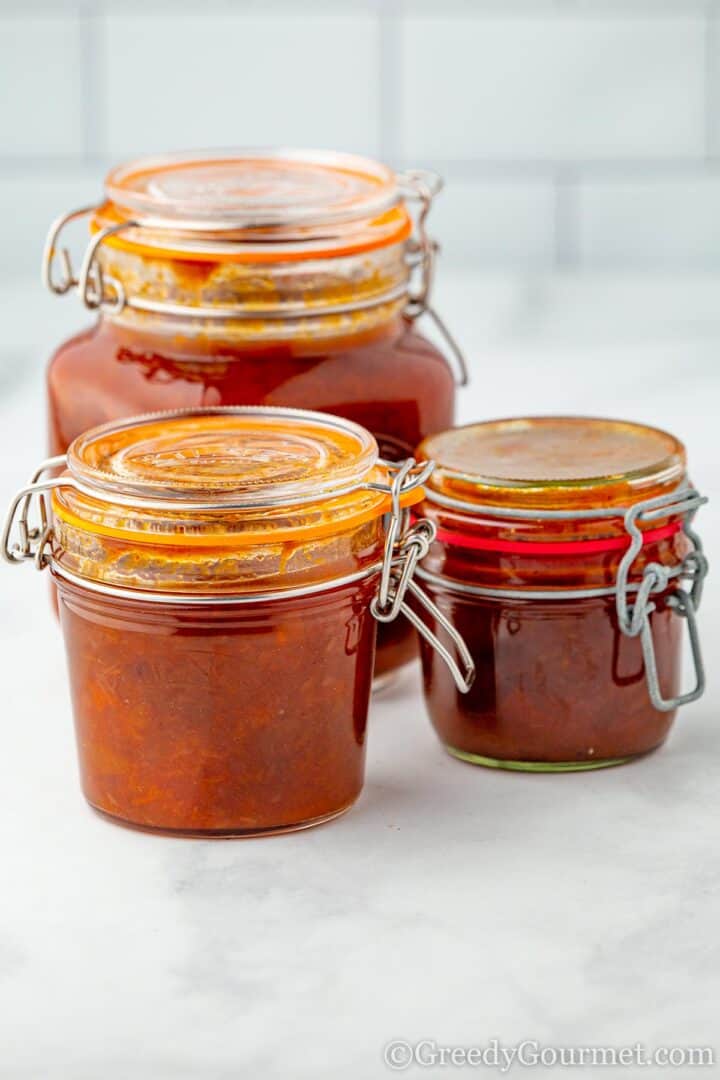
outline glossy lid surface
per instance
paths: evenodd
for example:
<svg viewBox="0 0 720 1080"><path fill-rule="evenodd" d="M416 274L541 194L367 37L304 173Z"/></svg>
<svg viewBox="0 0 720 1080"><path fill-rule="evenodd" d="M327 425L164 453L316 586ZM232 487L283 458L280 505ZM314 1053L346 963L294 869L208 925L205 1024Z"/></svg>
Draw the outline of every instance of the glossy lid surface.
<svg viewBox="0 0 720 1080"><path fill-rule="evenodd" d="M397 185L393 171L378 163L351 155L295 150L261 151L249 150L215 154L190 154L144 159L115 168L106 179L106 193L115 204L135 214L201 228L258 228L310 221L331 221L372 216L388 209L398 201Z"/></svg>
<svg viewBox="0 0 720 1080"><path fill-rule="evenodd" d="M492 506L552 508L626 505L673 489L685 478L685 448L675 437L659 429L629 422L589 417L525 417L470 425L431 436L421 445L420 454L437 462L428 488L446 496Z"/></svg>
<svg viewBox="0 0 720 1080"><path fill-rule="evenodd" d="M289 409L240 407L158 414L96 428L75 440L68 451L68 469L80 482L111 497L124 496L141 499L199 502L242 507L301 504L317 498L329 498L359 485L372 471L378 459L378 447L371 435L358 425L321 414Z"/></svg>
<svg viewBox="0 0 720 1080"><path fill-rule="evenodd" d="M269 257L275 248L284 258L302 257L307 249L317 254L371 249L405 239L412 227L396 173L378 162L353 155L319 151L287 149L189 153L142 159L119 166L110 172L104 185L108 202L94 215L93 229L131 221L133 226L108 239L111 246L138 246L175 252L186 250L200 256L205 249L215 254L232 253L231 245L243 245L243 255Z"/></svg>

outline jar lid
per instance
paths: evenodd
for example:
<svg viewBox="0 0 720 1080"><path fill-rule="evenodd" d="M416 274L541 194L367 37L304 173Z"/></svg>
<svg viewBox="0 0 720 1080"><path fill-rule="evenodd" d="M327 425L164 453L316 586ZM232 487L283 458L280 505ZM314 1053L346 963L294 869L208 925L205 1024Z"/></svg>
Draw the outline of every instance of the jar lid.
<svg viewBox="0 0 720 1080"><path fill-rule="evenodd" d="M298 539L307 540L334 533L382 515L389 508L388 467L380 460L376 440L361 426L333 416L304 410L251 406L180 410L113 422L90 430L72 443L67 454L68 485L53 492L57 516L93 533L143 539L147 543L217 544L220 540L243 544ZM408 506L422 496L421 490L409 492L403 501Z"/></svg>
<svg viewBox="0 0 720 1080"><path fill-rule="evenodd" d="M437 463L428 485L428 497L449 503L462 502L466 508L490 506L532 510L581 509L621 507L674 490L686 476L686 456L683 444L665 431L637 423L592 417L549 416L507 419L469 425L431 436L422 443L418 454Z"/></svg>
<svg viewBox="0 0 720 1080"><path fill-rule="evenodd" d="M379 450L373 436L359 425L330 416L300 410L238 407L162 413L104 425L78 437L70 446L67 457L68 470L84 488L122 502L153 499L161 509L163 502L205 503L212 507L229 506L239 510L255 507L290 506L333 497L356 489L375 467Z"/></svg>
<svg viewBox="0 0 720 1080"><path fill-rule="evenodd" d="M393 468L381 460L374 437L357 424L329 415L303 410L251 406L179 410L105 424L77 438L68 449L66 473L52 494L55 571L95 581L156 591L199 590L243 591L248 588L286 588L310 581L327 580L377 564L384 542L383 515L392 507L391 486ZM423 497L418 469L399 494L400 506L411 506Z"/></svg>
<svg viewBox="0 0 720 1080"><path fill-rule="evenodd" d="M412 230L401 184L395 173L382 164L355 155L305 150L250 150L213 153L186 153L140 159L114 168L105 179L106 203L94 214L92 229L134 222L108 241L113 247L148 248L156 254L185 253L197 258L232 254L241 244L243 258L278 260L366 250L404 240Z"/></svg>

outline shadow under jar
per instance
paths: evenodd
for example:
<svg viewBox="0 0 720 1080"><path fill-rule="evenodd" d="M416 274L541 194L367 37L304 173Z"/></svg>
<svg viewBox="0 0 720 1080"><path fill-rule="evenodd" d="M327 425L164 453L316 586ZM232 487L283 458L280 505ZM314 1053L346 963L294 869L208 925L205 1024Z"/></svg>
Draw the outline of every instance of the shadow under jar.
<svg viewBox="0 0 720 1080"><path fill-rule="evenodd" d="M381 464L375 439L358 425L322 414L284 409L236 408L158 414L101 426L73 441L66 457L50 459L12 504L3 540L4 556L14 562L33 557L38 567L49 566L56 584L68 662L83 791L89 803L105 815L140 828L187 835L238 836L294 830L326 821L352 806L363 784L365 734L376 634L374 611L406 610L398 588L409 558L427 550L426 525L407 526L408 506L419 499L428 468ZM63 475L42 480L42 473L65 467Z"/></svg>
<svg viewBox="0 0 720 1080"><path fill-rule="evenodd" d="M429 650L422 649L426 702L434 726L447 751L465 761L493 767L533 771L585 770L622 763L658 747L668 734L677 706L701 696L704 680L695 620L706 563L690 521L703 500L687 483L685 447L669 433L638 424L593 418L541 417L478 423L429 438L418 453L437 462L420 512L437 526L437 537L418 573L425 590L464 639L475 663L476 678L468 694L458 695ZM694 689L680 695L682 635L688 631L696 681Z"/></svg>
<svg viewBox="0 0 720 1080"><path fill-rule="evenodd" d="M462 359L452 339L445 337L459 372L455 377L443 354L417 329L420 316L438 319L429 303L435 248L425 229L425 219L440 182L432 174L416 172L400 175L375 162L350 155L304 151L248 151L221 155L199 154L149 158L122 165L107 176L102 204L61 217L51 230L45 252L45 280L55 294L75 289L85 307L98 314L96 325L59 346L50 363L47 380L50 454L64 453L74 438L100 423L158 409L250 404L314 409L346 417L372 431L386 460L404 460L424 437L453 424L455 381L465 381ZM380 677L403 664L414 655L414 637L406 626L381 627L376 671ZM63 227L87 214L92 237L77 275L60 243Z"/></svg>

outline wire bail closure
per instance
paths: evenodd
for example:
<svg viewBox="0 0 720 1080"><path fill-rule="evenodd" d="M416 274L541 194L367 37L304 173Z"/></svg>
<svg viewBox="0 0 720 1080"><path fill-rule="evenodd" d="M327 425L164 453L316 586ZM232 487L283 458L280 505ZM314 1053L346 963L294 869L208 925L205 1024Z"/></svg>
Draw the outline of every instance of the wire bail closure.
<svg viewBox="0 0 720 1080"><path fill-rule="evenodd" d="M436 261L441 246L427 232L426 223L434 198L442 189L442 180L437 174L422 170L409 170L398 177L401 190L406 200L413 200L419 203L416 225L417 235L408 242L407 261L411 271L418 279L416 284L410 283L405 315L413 321L425 313L430 317L448 347L456 368L456 379L459 386L464 388L469 382L469 375L464 353L444 322L430 302L430 296L434 280Z"/></svg>
<svg viewBox="0 0 720 1080"><path fill-rule="evenodd" d="M12 564L33 560L36 569L44 569L51 561L45 550L53 534L45 495L54 488L66 484L67 480L61 477L43 478L46 473L55 471L66 466L66 455L59 455L43 462L32 476L28 485L20 490L11 502L3 528L1 553L4 560ZM29 518L35 497L38 503L38 521L33 524ZM17 540L13 541L13 530L17 518Z"/></svg>
<svg viewBox="0 0 720 1080"><path fill-rule="evenodd" d="M619 629L626 637L640 637L649 696L654 707L661 712L668 712L700 698L705 690L705 674L696 619L708 566L700 538L691 526L697 510L709 500L690 487L664 495L639 502L628 508L617 508L616 515L622 515L630 543L619 564L615 584L609 587L546 589L495 588L461 583L419 567L417 577L438 587L468 594L503 600L525 599L552 601L614 597ZM650 598L667 591L672 583L685 580L693 582L689 592L677 583L666 597L665 604L687 621L695 683L690 691L668 699L663 698L660 688L650 617L658 605ZM630 572L646 538L638 524L678 515L682 516L682 530L694 547L678 564L668 566L653 562L646 564L640 583L629 581ZM503 516L517 520L596 520L608 517L608 507L581 510L549 510L541 512L517 508L503 508ZM432 491L426 497L441 506L493 516L498 507L469 503ZM532 541L526 546L531 551Z"/></svg>
<svg viewBox="0 0 720 1080"><path fill-rule="evenodd" d="M649 695L655 708L662 712L668 712L698 699L705 690L705 674L695 614L699 607L708 566L700 538L692 528L692 521L700 506L708 500L691 488L681 494L671 493L634 505L625 512L624 522L632 541L619 566L617 576L616 607L620 631L629 638L640 637ZM694 689L670 698L663 698L660 687L650 617L657 606L651 597L667 590L671 578L692 582L689 592L678 584L667 598L667 606L687 621L695 683ZM633 603L628 600L628 576L643 543L643 534L637 522L657 520L670 514L681 514L683 518L683 531L693 545L693 550L686 555L679 567L669 568L653 561L646 566Z"/></svg>
<svg viewBox="0 0 720 1080"><path fill-rule="evenodd" d="M418 467L412 457L399 464L384 463L395 472L389 489L392 502L386 534L384 555L378 592L371 602L370 611L379 623L390 623L402 614L408 619L422 637L436 650L447 666L459 691L465 693L469 691L475 678L475 664L463 638L414 579L417 563L426 556L435 537L435 525L427 519L418 519L408 528L409 510L401 506L401 495L426 482L435 466L432 461ZM408 593L429 613L451 639L460 661L445 646L418 613L405 601Z"/></svg>
<svg viewBox="0 0 720 1080"><path fill-rule="evenodd" d="M100 247L106 238L136 226L136 222L128 221L98 231L89 242L84 255L79 275L75 274L70 253L67 247L59 247L61 233L67 225L100 209L100 205L91 205L74 210L59 217L51 224L44 246L42 261L42 280L46 288L55 295L64 295L72 289L76 290L86 308L93 311L102 310L109 314L120 314L126 305L127 299L121 282L113 276L103 274L97 255ZM55 257L61 258L62 276L58 281L55 276ZM106 283L110 288L111 292L106 292Z"/></svg>

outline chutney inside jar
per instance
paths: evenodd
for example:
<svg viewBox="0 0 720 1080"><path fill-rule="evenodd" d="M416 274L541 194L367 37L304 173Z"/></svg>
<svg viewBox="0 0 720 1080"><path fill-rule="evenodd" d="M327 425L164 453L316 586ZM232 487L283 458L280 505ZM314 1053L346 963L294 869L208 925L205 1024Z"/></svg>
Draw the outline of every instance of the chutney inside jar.
<svg viewBox="0 0 720 1080"><path fill-rule="evenodd" d="M105 815L135 827L180 835L243 836L300 829L336 817L355 802L363 783L366 724L377 626L371 610L385 555L387 517L396 499L402 511L419 498L420 473L408 469L402 489L394 489L373 437L358 425L322 414L286 409L234 408L159 414L103 425L74 440L67 454L65 474L45 485L52 495L39 560L47 559L57 588L68 662L82 783L87 802Z"/></svg>
<svg viewBox="0 0 720 1080"><path fill-rule="evenodd" d="M240 151L155 156L121 164L108 173L102 198L89 215L91 238L83 273L63 275L60 235L53 229L46 250L46 279L52 290L63 293L77 277L80 300L97 317L94 325L61 344L50 361L47 379L50 454L63 454L74 439L98 424L152 410L244 405L290 406L341 415L372 431L386 460L403 461L423 438L453 423L456 380L443 352L422 332L420 319L428 310L432 247L423 225L438 184L429 174L398 175L384 165L356 155L309 151ZM414 637L406 623L380 627L376 671L385 677L415 656Z"/></svg>
<svg viewBox="0 0 720 1080"><path fill-rule="evenodd" d="M532 771L561 771L593 769L628 761L661 745L668 734L678 705L698 698L705 684L694 616L707 563L689 522L703 500L688 484L685 447L670 434L645 425L587 417L529 417L475 424L427 439L418 453L437 462L420 512L437 525L437 538L418 573L426 590L467 643L476 666L476 679L468 694L457 694L428 650L422 649L425 697L431 720L443 744L453 755L478 765ZM682 638L689 631L697 682L689 692L680 693Z"/></svg>

